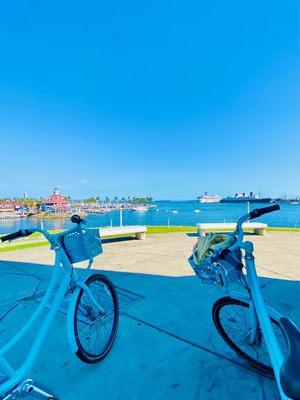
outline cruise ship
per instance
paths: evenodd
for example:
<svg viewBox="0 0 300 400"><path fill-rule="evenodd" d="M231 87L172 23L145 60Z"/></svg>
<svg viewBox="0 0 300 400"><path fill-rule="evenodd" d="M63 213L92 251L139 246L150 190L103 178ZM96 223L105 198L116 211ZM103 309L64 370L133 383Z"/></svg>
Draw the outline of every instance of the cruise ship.
<svg viewBox="0 0 300 400"><path fill-rule="evenodd" d="M201 203L217 203L221 201L221 196L215 195L208 195L208 192L205 192L205 194L199 197L197 197L197 201L199 201Z"/></svg>
<svg viewBox="0 0 300 400"><path fill-rule="evenodd" d="M234 197L230 197L222 198L221 201L223 203L248 203L246 202L253 203L270 203L272 198L268 197L263 198L257 195L256 195L252 192L251 191L249 195L247 195L244 193L240 194L236 193Z"/></svg>

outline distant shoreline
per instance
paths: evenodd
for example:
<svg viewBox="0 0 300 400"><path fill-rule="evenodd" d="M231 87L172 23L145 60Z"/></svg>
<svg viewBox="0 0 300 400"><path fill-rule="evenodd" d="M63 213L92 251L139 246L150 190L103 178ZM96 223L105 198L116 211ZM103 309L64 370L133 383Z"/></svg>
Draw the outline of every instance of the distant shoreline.
<svg viewBox="0 0 300 400"><path fill-rule="evenodd" d="M136 205L138 206L116 207L109 207L90 209L86 209L82 211L74 210L70 212L65 212L61 213L57 212L51 212L29 213L26 215L22 215L10 213L6 215L0 215L0 221L4 221L28 219L36 219L40 220L45 219L61 219L70 218L72 215L77 214L81 216L94 215L105 215L113 211L137 211L140 209L144 209L144 211L148 211L150 208L154 208L154 205Z"/></svg>
<svg viewBox="0 0 300 400"><path fill-rule="evenodd" d="M155 202L155 207L135 206L137 207L106 207L94 209L81 210L83 218L88 220L88 226L102 226L137 225L164 226L166 225L175 226L195 226L199 223L230 222L236 222L238 218L248 212L248 206L244 204L201 204L195 201L179 201L175 202L172 201L168 202ZM9 232L15 230L29 228L33 227L42 223L46 230L57 229L68 229L71 225L70 218L72 214L77 214L79 210L75 208L72 211L49 213L44 212L35 214L28 218L27 217L14 219L0 219L0 232ZM264 222L273 227L288 227L293 228L300 227L300 205L281 204L281 211L261 217L260 221ZM253 204L249 208L251 209L263 207Z"/></svg>

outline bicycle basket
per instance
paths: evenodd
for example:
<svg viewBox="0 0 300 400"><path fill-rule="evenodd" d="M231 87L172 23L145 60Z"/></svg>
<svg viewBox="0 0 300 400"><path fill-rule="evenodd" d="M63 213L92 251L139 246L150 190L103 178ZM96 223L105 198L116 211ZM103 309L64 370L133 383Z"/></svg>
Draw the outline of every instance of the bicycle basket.
<svg viewBox="0 0 300 400"><path fill-rule="evenodd" d="M193 254L189 257L188 261L199 279L204 283L210 283L222 286L230 284L239 279L241 275L241 271L239 271L227 261L223 260L218 260L218 262L212 262L211 257L215 251L229 247L234 243L234 239L231 235L225 234L210 234L204 237L199 237L197 242L193 249ZM235 255L240 259L240 253L238 250Z"/></svg>
<svg viewBox="0 0 300 400"><path fill-rule="evenodd" d="M75 263L87 260L90 260L102 253L102 246L99 231L98 229L89 229L83 230L80 226L78 229L72 232L66 234L62 236L61 241L63 247L70 262Z"/></svg>

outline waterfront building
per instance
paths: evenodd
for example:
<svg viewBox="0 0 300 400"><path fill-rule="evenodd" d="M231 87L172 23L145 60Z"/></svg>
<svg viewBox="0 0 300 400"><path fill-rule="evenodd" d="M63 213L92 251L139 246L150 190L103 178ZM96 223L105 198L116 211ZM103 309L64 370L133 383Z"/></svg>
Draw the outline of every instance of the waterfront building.
<svg viewBox="0 0 300 400"><path fill-rule="evenodd" d="M56 188L55 188L52 195L47 199L42 199L41 208L42 211L53 213L67 213L71 212L71 205L70 200L67 199L61 196L58 189Z"/></svg>
<svg viewBox="0 0 300 400"><path fill-rule="evenodd" d="M6 199L0 202L0 219L9 218L14 218L18 217L18 213L19 213L23 206L22 202L16 200Z"/></svg>

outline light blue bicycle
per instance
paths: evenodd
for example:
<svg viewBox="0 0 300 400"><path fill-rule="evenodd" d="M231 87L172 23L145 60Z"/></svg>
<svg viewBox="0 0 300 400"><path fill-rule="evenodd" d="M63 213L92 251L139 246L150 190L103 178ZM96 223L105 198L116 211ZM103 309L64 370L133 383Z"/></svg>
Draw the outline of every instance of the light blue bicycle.
<svg viewBox="0 0 300 400"><path fill-rule="evenodd" d="M279 204L260 209L255 209L238 220L235 232L226 236L219 235L220 243L217 243L217 237L213 236L200 240L194 250L194 254L188 259L197 275L202 281L209 282L226 287L230 295L219 299L213 306L212 315L214 323L219 333L228 345L241 357L261 372L275 375L280 395L282 400L300 400L300 332L293 322L265 304L255 267L255 262L253 254L254 248L250 241L243 241L244 234L242 226L245 221L259 217L264 214L280 209ZM245 293L229 290L229 285L239 282L245 289ZM209 257L205 257L205 253L210 252ZM203 255L199 254L203 248ZM246 276L243 272L245 266Z"/></svg>
<svg viewBox="0 0 300 400"><path fill-rule="evenodd" d="M0 349L0 400L13 400L30 394L41 399L55 399L52 395L34 385L33 381L29 379L32 368L58 310L67 295L70 299L67 317L67 334L71 350L83 361L87 363L95 363L101 361L110 351L114 342L117 332L119 316L119 308L116 290L108 278L98 273L79 278L73 268L73 263L88 260L87 271L92 267L93 258L103 252L98 229L83 229L82 225L84 221L76 214L70 219L76 225L69 230L56 234L50 234L46 231L38 229L23 230L1 237L2 242L9 241L38 232L42 233L51 244L51 249L55 251L55 261L52 277L47 290L40 304L32 316L13 338ZM4 356L10 350L20 341L37 320L46 311L39 330L24 362L18 369L14 369ZM65 272L64 278L59 282L59 272L62 266Z"/></svg>

